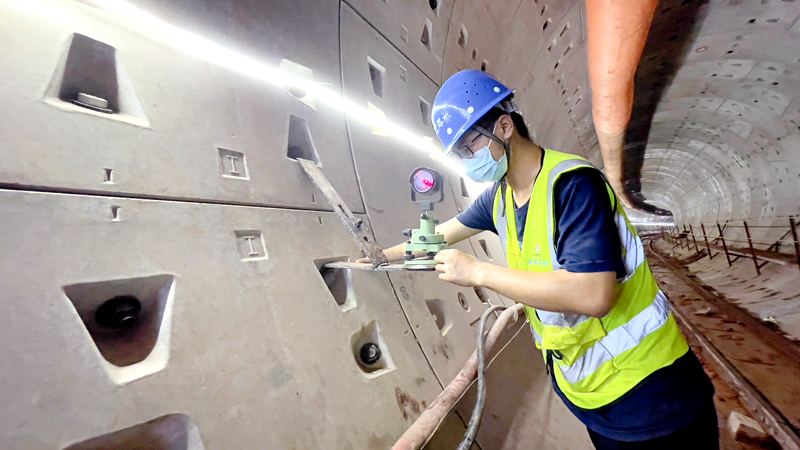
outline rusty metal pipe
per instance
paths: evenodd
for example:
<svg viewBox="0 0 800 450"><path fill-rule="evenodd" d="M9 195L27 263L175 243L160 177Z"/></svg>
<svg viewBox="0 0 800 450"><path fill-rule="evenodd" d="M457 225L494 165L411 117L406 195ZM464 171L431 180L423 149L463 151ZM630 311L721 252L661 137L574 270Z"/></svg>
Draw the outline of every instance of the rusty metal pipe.
<svg viewBox="0 0 800 450"><path fill-rule="evenodd" d="M586 0L587 24L587 43L589 74L592 91L592 108L594 124L600 145L607 178L625 206L632 207L624 189L624 144L625 132L631 116L634 96L634 79L658 1L654 0Z"/></svg>
<svg viewBox="0 0 800 450"><path fill-rule="evenodd" d="M421 415L390 449L393 450L418 450L428 441L447 414L455 405L476 378L478 370L478 358L476 350L458 374L450 383L425 410ZM516 323L523 308L523 304L516 304L501 313L492 327L487 334L485 341L485 353L488 354L502 331L509 326Z"/></svg>

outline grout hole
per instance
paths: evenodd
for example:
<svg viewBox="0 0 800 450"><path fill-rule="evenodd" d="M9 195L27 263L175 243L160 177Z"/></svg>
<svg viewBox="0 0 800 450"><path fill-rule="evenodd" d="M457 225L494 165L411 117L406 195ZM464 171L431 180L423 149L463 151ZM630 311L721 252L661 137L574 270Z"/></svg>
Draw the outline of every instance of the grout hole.
<svg viewBox="0 0 800 450"><path fill-rule="evenodd" d="M465 311L469 312L470 308L465 295L461 292L458 292L457 298L460 305Z"/></svg>
<svg viewBox="0 0 800 450"><path fill-rule="evenodd" d="M113 170L109 168L104 168L104 178L103 183L110 184L114 184L113 175Z"/></svg>
<svg viewBox="0 0 800 450"><path fill-rule="evenodd" d="M396 368L386 343L376 322L372 321L351 336L350 343L354 358L358 366L367 378L375 378L383 374L390 372Z"/></svg>
<svg viewBox="0 0 800 450"><path fill-rule="evenodd" d="M166 368L170 334L161 332L162 324L171 321L171 303L173 295L174 279L173 275L156 275L151 277L109 280L63 286L64 292L71 302L104 360L108 363L105 367L109 376L117 383L124 384Z"/></svg>
<svg viewBox="0 0 800 450"><path fill-rule="evenodd" d="M114 206L111 206L111 213L112 221L120 221L120 213L121 207L116 205L112 205Z"/></svg>
<svg viewBox="0 0 800 450"><path fill-rule="evenodd" d="M462 48L466 48L466 47L468 43L468 33L464 25L462 24L460 29L458 43Z"/></svg>

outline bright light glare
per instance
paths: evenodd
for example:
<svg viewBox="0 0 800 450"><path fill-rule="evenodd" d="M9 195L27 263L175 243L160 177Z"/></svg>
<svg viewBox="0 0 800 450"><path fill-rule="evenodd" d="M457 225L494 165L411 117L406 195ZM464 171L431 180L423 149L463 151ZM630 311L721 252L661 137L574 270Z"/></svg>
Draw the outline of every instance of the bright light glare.
<svg viewBox="0 0 800 450"><path fill-rule="evenodd" d="M365 107L357 104L331 89L309 80L299 78L237 51L221 46L213 41L177 28L123 0L79 0L80 2L92 5L102 10L119 15L124 21L131 21L139 26L132 29L137 32L147 31L146 38L162 38L170 46L181 51L214 64L238 71L243 74L277 86L292 86L306 91L317 100L332 108L344 111L350 119L355 119L374 129L384 130L386 134L424 152L463 177L464 171L461 165L443 156L443 151L430 137L418 135L400 125L372 113Z"/></svg>

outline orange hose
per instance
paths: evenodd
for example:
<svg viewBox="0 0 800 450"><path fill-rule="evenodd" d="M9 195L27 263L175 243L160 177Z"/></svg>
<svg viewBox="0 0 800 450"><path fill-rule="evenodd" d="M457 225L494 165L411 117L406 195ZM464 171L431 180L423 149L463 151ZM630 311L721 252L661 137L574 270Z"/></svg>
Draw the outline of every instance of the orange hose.
<svg viewBox="0 0 800 450"><path fill-rule="evenodd" d="M418 450L425 444L447 414L455 405L476 378L478 369L477 350L467 362L459 373L443 391L425 410L419 417L391 448L391 450ZM488 354L502 331L507 327L514 324L523 310L523 304L516 304L502 312L486 336L485 345L485 353Z"/></svg>

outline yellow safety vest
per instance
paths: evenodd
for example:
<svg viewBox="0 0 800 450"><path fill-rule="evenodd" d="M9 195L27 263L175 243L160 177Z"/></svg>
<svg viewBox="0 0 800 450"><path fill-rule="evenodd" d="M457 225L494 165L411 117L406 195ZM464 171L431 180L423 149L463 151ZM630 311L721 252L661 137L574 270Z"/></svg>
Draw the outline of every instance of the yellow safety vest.
<svg viewBox="0 0 800 450"><path fill-rule="evenodd" d="M603 319L576 314L550 312L525 307L537 346L546 354L555 355L553 369L559 388L573 404L584 409L595 409L613 402L655 371L671 364L688 351L688 346L673 317L666 296L661 292L645 258L642 243L621 207L612 189L607 185L621 242L626 275L618 280L613 308ZM579 168L593 167L588 161L577 156L544 149L545 154L541 171L534 184L525 226L523 242L519 245L512 189L504 183L499 187L494 202L494 223L506 251L510 269L543 272L563 269L556 259L553 189L560 175Z"/></svg>

